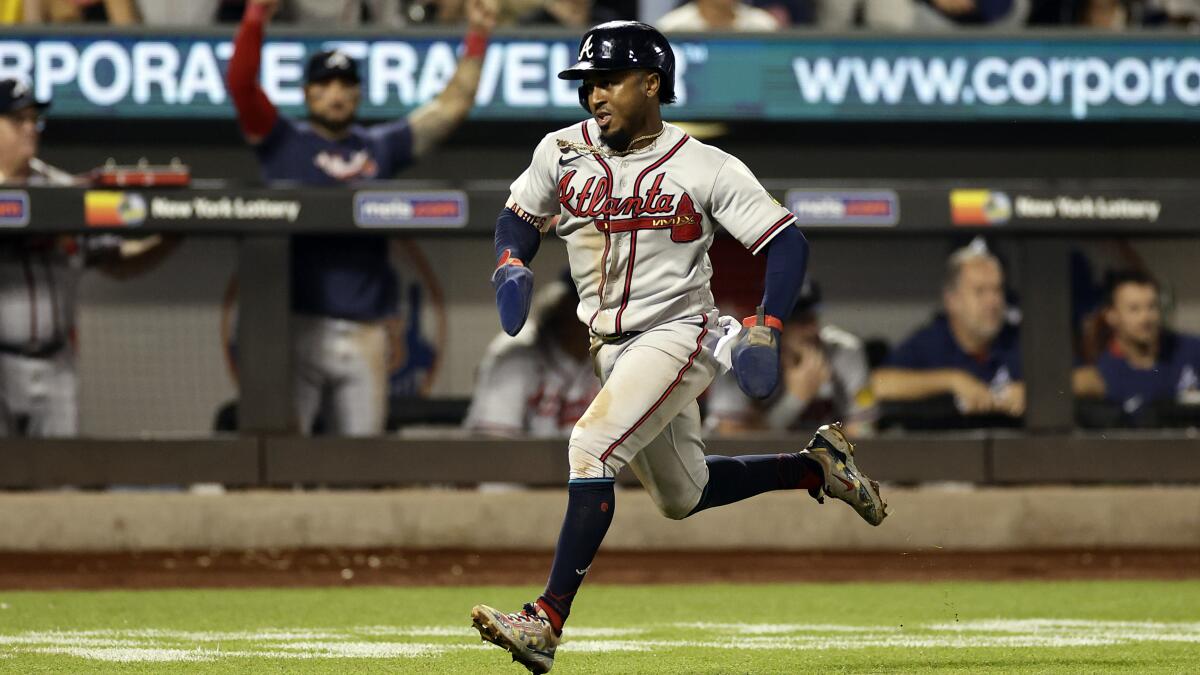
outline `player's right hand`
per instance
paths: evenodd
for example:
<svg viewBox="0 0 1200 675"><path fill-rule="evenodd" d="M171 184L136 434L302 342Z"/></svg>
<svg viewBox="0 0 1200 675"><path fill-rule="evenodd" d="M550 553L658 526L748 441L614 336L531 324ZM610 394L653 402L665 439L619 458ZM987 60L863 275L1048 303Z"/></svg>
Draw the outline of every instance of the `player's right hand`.
<svg viewBox="0 0 1200 675"><path fill-rule="evenodd" d="M491 281L496 294L496 299L501 325L505 332L511 336L517 335L525 323L530 310L533 288L533 272L520 261L506 254L494 272Z"/></svg>

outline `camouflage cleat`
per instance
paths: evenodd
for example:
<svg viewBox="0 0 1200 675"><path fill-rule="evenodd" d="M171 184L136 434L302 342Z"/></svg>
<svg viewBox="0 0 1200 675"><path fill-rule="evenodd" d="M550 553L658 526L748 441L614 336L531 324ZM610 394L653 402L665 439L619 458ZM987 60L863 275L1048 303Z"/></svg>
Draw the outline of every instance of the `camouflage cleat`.
<svg viewBox="0 0 1200 675"><path fill-rule="evenodd" d="M880 495L878 482L870 479L857 468L854 462L854 446L845 438L840 422L819 427L811 442L799 453L819 463L823 469L825 483L824 488L812 488L809 493L820 503L824 503L824 495L828 495L846 502L865 520L873 526L879 525L887 515L886 504Z"/></svg>
<svg viewBox="0 0 1200 675"><path fill-rule="evenodd" d="M519 612L506 614L486 605L476 605L471 612L474 627L479 631L482 638L511 652L514 660L525 666L530 672L535 674L548 673L553 666L555 653L559 640L548 619L541 615L534 604L529 603Z"/></svg>

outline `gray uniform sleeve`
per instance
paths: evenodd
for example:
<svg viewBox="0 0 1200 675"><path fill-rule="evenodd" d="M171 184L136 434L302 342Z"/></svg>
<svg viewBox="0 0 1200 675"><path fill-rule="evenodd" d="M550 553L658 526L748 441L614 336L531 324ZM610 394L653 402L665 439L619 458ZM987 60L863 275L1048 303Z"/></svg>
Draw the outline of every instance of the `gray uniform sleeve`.
<svg viewBox="0 0 1200 675"><path fill-rule="evenodd" d="M524 212L537 217L547 217L559 214L558 191L558 170L557 159L560 155L554 135L547 135L536 147L530 165L510 186L510 196L506 205L510 208L518 207Z"/></svg>
<svg viewBox="0 0 1200 675"><path fill-rule="evenodd" d="M736 238L754 255L763 250L772 238L795 221L794 215L776 201L758 181L746 165L735 157L729 156L717 172L710 201L710 212L719 224Z"/></svg>

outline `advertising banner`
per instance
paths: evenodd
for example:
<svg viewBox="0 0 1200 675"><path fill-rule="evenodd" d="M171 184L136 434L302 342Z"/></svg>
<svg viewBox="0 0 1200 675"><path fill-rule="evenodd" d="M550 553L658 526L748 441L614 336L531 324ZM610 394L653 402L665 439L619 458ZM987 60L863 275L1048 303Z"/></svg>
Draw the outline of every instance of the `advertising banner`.
<svg viewBox="0 0 1200 675"><path fill-rule="evenodd" d="M829 37L810 33L779 36L675 36L678 103L666 116L675 120L954 121L1005 120L1200 120L1200 40L1172 34L1143 38L1024 34L1006 37ZM185 118L230 118L233 114L223 79L232 51L232 26L227 37L214 33L57 33L12 31L0 34L0 77L16 77L33 83L39 99L54 99L53 115L74 117ZM362 118L383 119L404 115L442 90L455 69L461 36L423 33L402 39L361 36L297 36L291 33L270 36L262 51L261 82L269 98L289 114L302 112L303 65L309 53L338 46L358 60L364 77ZM559 80L555 74L575 61L576 38L545 39L501 36L488 47L473 118L526 121L533 112L541 119L569 121L581 117L575 83Z"/></svg>

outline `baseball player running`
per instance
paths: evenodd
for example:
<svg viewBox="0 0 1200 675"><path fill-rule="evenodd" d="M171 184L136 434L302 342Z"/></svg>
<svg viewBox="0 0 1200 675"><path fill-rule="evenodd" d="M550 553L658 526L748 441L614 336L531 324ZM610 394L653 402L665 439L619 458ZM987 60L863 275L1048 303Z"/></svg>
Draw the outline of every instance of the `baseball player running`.
<svg viewBox="0 0 1200 675"><path fill-rule="evenodd" d="M876 483L856 468L852 447L837 424L823 426L800 452L740 457L705 456L697 400L721 367L731 367L741 389L758 399L769 395L778 385L780 330L804 277L808 247L791 214L771 197L741 161L662 122L660 106L674 101L674 60L671 46L655 28L639 22L609 22L590 29L580 43L578 63L558 74L561 79L582 80L578 97L591 118L546 136L536 148L530 167L512 184L510 197L497 222L495 239L498 262L492 279L503 329L515 335L528 314L534 275L525 264L534 257L551 216L560 215L555 231L566 241L572 274L580 296L578 318L590 327L592 356L604 386L570 434L567 508L546 590L537 600L510 614L479 604L470 613L483 638L506 649L533 673L548 673L574 598L615 514L614 477L628 463L663 514L675 520L772 490L805 489L820 502L825 494L843 500L874 526L887 515ZM708 284L712 271L706 254L719 224L754 253L767 253L766 293L756 315L738 323L718 316Z"/></svg>

